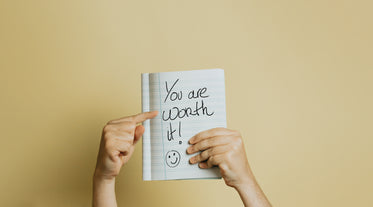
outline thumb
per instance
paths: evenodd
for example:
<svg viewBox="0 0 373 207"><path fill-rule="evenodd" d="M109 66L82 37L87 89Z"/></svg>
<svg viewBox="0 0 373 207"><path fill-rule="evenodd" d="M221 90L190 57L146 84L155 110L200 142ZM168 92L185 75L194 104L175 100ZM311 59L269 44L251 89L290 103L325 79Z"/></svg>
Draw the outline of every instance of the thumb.
<svg viewBox="0 0 373 207"><path fill-rule="evenodd" d="M134 140L133 144L136 144L143 134L145 130L144 126L140 125L138 125L135 129L135 134L134 132L135 137L134 135Z"/></svg>

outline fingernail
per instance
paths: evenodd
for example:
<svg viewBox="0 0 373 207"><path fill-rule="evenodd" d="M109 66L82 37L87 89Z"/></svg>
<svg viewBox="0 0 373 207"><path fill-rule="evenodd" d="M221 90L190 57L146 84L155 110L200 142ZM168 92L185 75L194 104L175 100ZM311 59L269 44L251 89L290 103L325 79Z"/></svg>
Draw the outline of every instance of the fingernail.
<svg viewBox="0 0 373 207"><path fill-rule="evenodd" d="M187 153L190 154L192 150L192 147L188 147L187 149Z"/></svg>
<svg viewBox="0 0 373 207"><path fill-rule="evenodd" d="M189 138L189 144L193 144L193 136L190 140Z"/></svg>
<svg viewBox="0 0 373 207"><path fill-rule="evenodd" d="M205 168L206 166L206 164L202 162L201 163L200 162L198 166L201 168Z"/></svg>
<svg viewBox="0 0 373 207"><path fill-rule="evenodd" d="M193 157L189 159L190 164L194 164L194 157Z"/></svg>

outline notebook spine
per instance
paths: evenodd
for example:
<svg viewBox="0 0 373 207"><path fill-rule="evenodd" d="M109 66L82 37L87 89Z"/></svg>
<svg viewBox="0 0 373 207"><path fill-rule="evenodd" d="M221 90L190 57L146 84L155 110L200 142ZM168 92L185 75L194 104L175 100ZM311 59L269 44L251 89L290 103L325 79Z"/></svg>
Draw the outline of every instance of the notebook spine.
<svg viewBox="0 0 373 207"><path fill-rule="evenodd" d="M145 129L142 140L143 144L142 148L143 148L142 152L143 158L143 180L151 180L151 171L152 173L151 166L151 152L150 131L150 120L143 121L143 125ZM142 112L146 112L150 110L149 91L149 74L147 73L143 73L145 74L142 74L141 84L142 92Z"/></svg>

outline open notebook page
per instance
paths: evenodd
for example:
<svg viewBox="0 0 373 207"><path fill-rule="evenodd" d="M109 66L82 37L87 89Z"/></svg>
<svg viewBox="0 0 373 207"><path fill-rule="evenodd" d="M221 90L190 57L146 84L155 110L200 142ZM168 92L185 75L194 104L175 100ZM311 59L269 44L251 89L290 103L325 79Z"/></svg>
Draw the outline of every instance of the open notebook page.
<svg viewBox="0 0 373 207"><path fill-rule="evenodd" d="M207 70L202 70L171 72L142 74L142 97L143 111L151 111L155 110L159 111L158 116L150 120L144 122L145 132L143 136L143 180L150 180L189 179L210 178L220 178L219 168L205 169L200 169L197 164L193 165L189 164L189 158L194 155L186 155L186 148L189 146L188 141L191 137L199 132L216 127L226 127L225 94L224 71L221 69L209 69Z"/></svg>

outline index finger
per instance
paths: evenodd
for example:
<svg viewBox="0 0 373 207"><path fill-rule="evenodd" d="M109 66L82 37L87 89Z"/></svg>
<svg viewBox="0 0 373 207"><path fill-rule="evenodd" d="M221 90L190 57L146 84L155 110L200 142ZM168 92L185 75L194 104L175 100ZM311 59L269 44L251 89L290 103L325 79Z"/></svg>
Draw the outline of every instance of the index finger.
<svg viewBox="0 0 373 207"><path fill-rule="evenodd" d="M132 121L136 123L137 124L143 122L148 119L154 118L158 113L158 111L153 111L149 112L145 112L130 116L124 117L108 122L113 124L125 121Z"/></svg>
<svg viewBox="0 0 373 207"><path fill-rule="evenodd" d="M192 137L189 141L190 144L194 144L208 138L221 135L226 135L231 134L231 130L229 130L225 128L214 128L200 132Z"/></svg>

